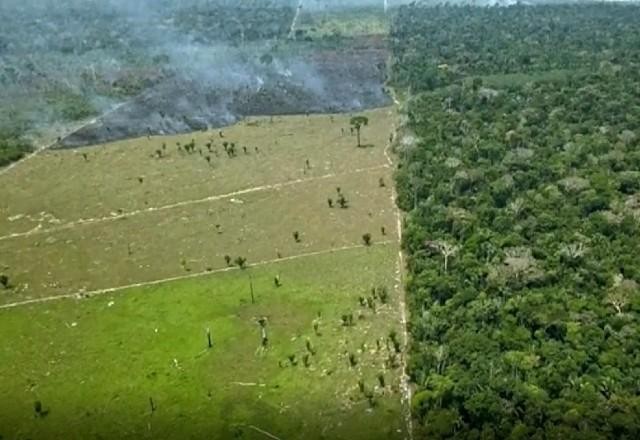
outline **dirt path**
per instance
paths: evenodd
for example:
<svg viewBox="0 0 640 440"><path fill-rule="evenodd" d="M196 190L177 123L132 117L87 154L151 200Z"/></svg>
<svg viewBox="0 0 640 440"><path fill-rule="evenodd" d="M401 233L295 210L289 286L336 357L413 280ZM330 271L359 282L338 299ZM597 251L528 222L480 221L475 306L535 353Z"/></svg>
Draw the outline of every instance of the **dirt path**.
<svg viewBox="0 0 640 440"><path fill-rule="evenodd" d="M55 142L39 146L36 150L19 160L12 163L5 167L0 169L0 177L19 165L32 159L41 153L58 144L58 141ZM100 115L95 117L70 131L70 132L63 136L63 138L69 137L83 129L95 123L102 118L115 112L128 102L124 102L119 104L118 104L110 110Z"/></svg>
<svg viewBox="0 0 640 440"><path fill-rule="evenodd" d="M391 200L395 214L397 223L397 241L399 246L396 264L396 279L395 290L399 294L400 316L400 321L403 337L403 353L401 361L402 374L401 381L401 387L402 397L405 407L405 411L404 415L407 428L407 435L406 439L413 440L413 427L411 409L412 391L409 381L410 379L407 373L407 362L409 346L408 315L406 300L406 293L403 274L405 269L404 256L401 248L403 225L402 214L396 203L397 197L397 193L395 185L393 183L392 188ZM388 163L389 167L393 169L394 164L392 156L390 152L394 141L391 138L384 151L385 157ZM392 94L394 102L399 106L400 104L394 94ZM398 136L395 124L393 130L394 137Z"/></svg>
<svg viewBox="0 0 640 440"><path fill-rule="evenodd" d="M188 206L222 200L256 192L279 189L299 184L338 177L343 177L358 173L373 171L388 168L389 164L383 164L377 166L357 169L346 173L332 173L314 177L304 178L273 184L253 187L225 194L210 196L203 198L178 202L171 204L155 207L151 207L115 215L93 218L80 219L60 225L48 228L42 228L41 224L29 231L0 236L0 241L3 241L15 238L24 237L72 229L86 225L94 224L128 218L148 213L163 211Z"/></svg>
<svg viewBox="0 0 640 440"><path fill-rule="evenodd" d="M199 278L226 272L243 270L235 266L225 268L211 271L201 272L156 280L90 291L79 291L72 293L16 302L0 305L0 310L5 309L9 309L29 305L51 302L64 299L84 299L134 288L153 286L176 281ZM310 257L358 249L363 249L367 247L363 244L323 250L300 254L292 256L261 261L248 265L248 268L289 261ZM384 246L397 243L393 240L389 240L372 244L369 246Z"/></svg>
<svg viewBox="0 0 640 440"><path fill-rule="evenodd" d="M305 0L299 0L295 15L294 15L288 36L289 39L293 39L295 36L295 32L297 25L298 20L303 7L303 1Z"/></svg>

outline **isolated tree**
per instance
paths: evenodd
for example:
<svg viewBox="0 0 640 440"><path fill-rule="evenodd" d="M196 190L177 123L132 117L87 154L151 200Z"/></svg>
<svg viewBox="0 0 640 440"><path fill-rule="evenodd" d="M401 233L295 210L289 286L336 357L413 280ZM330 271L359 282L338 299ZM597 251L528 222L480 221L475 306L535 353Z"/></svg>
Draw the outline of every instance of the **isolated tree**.
<svg viewBox="0 0 640 440"><path fill-rule="evenodd" d="M372 237L370 233L365 233L364 235L363 233L362 239L365 245L366 246L370 246L372 243Z"/></svg>
<svg viewBox="0 0 640 440"><path fill-rule="evenodd" d="M387 186L386 185L385 181L383 177L380 177L379 180L379 187L383 188Z"/></svg>
<svg viewBox="0 0 640 440"><path fill-rule="evenodd" d="M240 256L236 258L234 262L240 269L245 269L247 260L246 258Z"/></svg>
<svg viewBox="0 0 640 440"><path fill-rule="evenodd" d="M159 149L155 151L157 158L162 158L162 150Z"/></svg>
<svg viewBox="0 0 640 440"><path fill-rule="evenodd" d="M4 274L1 274L0 277L0 287L1 285L4 289L8 289L10 284L9 285L9 281L10 281L8 276Z"/></svg>
<svg viewBox="0 0 640 440"><path fill-rule="evenodd" d="M348 208L348 202L346 198L345 198L343 194L340 194L340 195L337 201L338 201L340 208L344 209Z"/></svg>
<svg viewBox="0 0 640 440"><path fill-rule="evenodd" d="M327 201L329 208L333 208L333 200L332 198L328 198Z"/></svg>
<svg viewBox="0 0 640 440"><path fill-rule="evenodd" d="M227 265L228 266L232 265L231 264L231 260L232 260L230 256L229 255L225 255L224 258Z"/></svg>
<svg viewBox="0 0 640 440"><path fill-rule="evenodd" d="M205 159L210 166L211 164L211 157L207 155L206 157L205 155Z"/></svg>
<svg viewBox="0 0 640 440"><path fill-rule="evenodd" d="M300 243L301 239L300 240L300 235L298 231L296 231L293 233L293 237L296 243Z"/></svg>
<svg viewBox="0 0 640 440"><path fill-rule="evenodd" d="M308 337L306 340L306 348L308 352L312 355L316 355L316 351L310 339Z"/></svg>
<svg viewBox="0 0 640 440"><path fill-rule="evenodd" d="M381 228L381 234L384 236L386 236L386 229L383 225Z"/></svg>
<svg viewBox="0 0 640 440"><path fill-rule="evenodd" d="M355 116L350 119L350 123L353 129L355 129L357 136L357 146L361 148L361 129L363 126L367 126L369 121L367 117L361 116Z"/></svg>

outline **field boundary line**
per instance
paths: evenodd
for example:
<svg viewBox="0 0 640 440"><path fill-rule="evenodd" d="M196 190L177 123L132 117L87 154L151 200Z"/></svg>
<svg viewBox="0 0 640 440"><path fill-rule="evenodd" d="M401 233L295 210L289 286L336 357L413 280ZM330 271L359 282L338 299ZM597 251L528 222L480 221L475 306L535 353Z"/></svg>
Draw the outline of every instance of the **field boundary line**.
<svg viewBox="0 0 640 440"><path fill-rule="evenodd" d="M412 392L410 384L410 379L407 373L407 363L410 337L408 330L408 318L406 292L405 288L403 275L405 266L402 248L403 223L402 214L397 204L398 194L394 183L392 186L391 199L397 223L398 256L396 262L396 289L399 293L400 317L400 321L402 329L404 350L401 359L402 374L401 383L402 397L405 402L406 407L404 416L407 429L407 440L413 440L413 423L411 410ZM384 150L384 154L391 170L394 164L390 151L392 147L394 139L392 137ZM400 104L397 99L394 93L392 93L394 102L398 105ZM392 133L397 137L397 127L394 125Z"/></svg>
<svg viewBox="0 0 640 440"><path fill-rule="evenodd" d="M135 288L159 285L182 280L201 278L212 275L234 271L240 271L249 269L253 267L259 267L271 264L290 261L304 258L328 254L377 246L386 246L397 242L393 240L389 240L373 243L368 246L362 244L345 246L300 254L279 258L259 261L248 265L246 269L241 269L236 266L232 266L219 269L149 281L89 291L80 290L73 293L57 295L40 298L21 301L0 305L0 310L15 308L23 306L51 302L66 299L87 299L107 294Z"/></svg>
<svg viewBox="0 0 640 440"><path fill-rule="evenodd" d="M261 191L277 190L283 188L309 182L324 180L336 177L345 177L354 174L389 168L389 164L383 164L377 166L357 169L344 173L331 173L315 177L303 178L278 183L247 188L229 193L210 196L204 198L188 200L155 207L146 208L115 215L93 218L81 219L48 228L43 228L39 225L29 231L10 234L4 236L0 236L0 241L49 233L75 228L81 226L89 225L118 220L145 214L169 210L199 204L203 204Z"/></svg>
<svg viewBox="0 0 640 440"><path fill-rule="evenodd" d="M43 152L47 150L60 142L56 141L48 144L42 145L21 159L10 164L3 168L0 168L0 177L19 165L32 159ZM116 105L111 109L104 113L95 117L78 127L73 129L61 138L64 139L77 133L81 130L95 123L102 118L115 112L128 103L127 100Z"/></svg>

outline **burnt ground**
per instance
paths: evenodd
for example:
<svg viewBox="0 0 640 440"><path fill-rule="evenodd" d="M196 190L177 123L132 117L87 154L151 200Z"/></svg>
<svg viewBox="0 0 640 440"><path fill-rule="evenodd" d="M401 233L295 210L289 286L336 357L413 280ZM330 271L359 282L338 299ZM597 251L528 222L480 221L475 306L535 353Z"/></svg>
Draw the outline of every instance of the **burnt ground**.
<svg viewBox="0 0 640 440"><path fill-rule="evenodd" d="M100 117L93 123L61 140L58 148L80 147L140 136L183 133L227 126L247 116L351 112L388 105L391 99L383 91L388 53L381 40L374 38L352 42L348 47L339 50L327 49L314 49L311 53L273 61L269 65L228 67L242 70L243 80L233 84L216 82L215 72L207 79L175 73L112 112Z"/></svg>

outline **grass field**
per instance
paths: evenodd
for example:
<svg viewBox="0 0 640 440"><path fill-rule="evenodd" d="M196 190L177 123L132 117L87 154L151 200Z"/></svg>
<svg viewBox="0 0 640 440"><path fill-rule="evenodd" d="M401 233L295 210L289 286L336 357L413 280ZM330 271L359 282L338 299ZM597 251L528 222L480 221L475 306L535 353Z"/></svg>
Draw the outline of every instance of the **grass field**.
<svg viewBox="0 0 640 440"><path fill-rule="evenodd" d="M355 148L356 138L350 135L349 115L324 115L254 118L223 130L224 138L220 138L218 131L176 136L141 138L75 150L51 150L29 161L29 166L19 167L0 177L0 231L3 235L63 224L70 221L115 215L157 206L229 193L254 187L333 174L344 174L358 168L375 167L386 163L382 151L390 133L389 108L366 112L371 122L362 131L362 144L373 144L375 148ZM224 151L222 142L236 143L237 157L229 159ZM193 140L197 146L194 154L179 152L176 142L185 145ZM164 143L168 148L161 159L155 158L155 153ZM211 154L205 145L213 142ZM206 156L211 156L211 166L206 160ZM305 169L307 159L312 169ZM244 154L242 147L247 147L248 154Z"/></svg>
<svg viewBox="0 0 640 440"><path fill-rule="evenodd" d="M392 170L385 151L393 125L393 108L367 112L371 124L363 129L364 148L357 148L345 115L253 119L224 130L224 140L237 143L238 157L226 158L218 132L164 138L138 139L78 150L46 151L0 176L0 271L9 275L12 288L0 292L0 331L10 343L2 345L0 369L0 438L114 438L381 439L406 438L402 387L403 343L401 287L399 283L397 215L392 200ZM329 207L327 198L338 199L338 186L347 199L349 208ZM205 143L213 138L220 155L207 164ZM248 258L248 268L228 267L224 256ZM179 152L176 143L187 144L194 138L196 153ZM262 348L260 318L264 318L269 343ZM152 157L164 142L168 145L162 158ZM371 233L373 245L364 247L362 234ZM211 329L213 348L207 349L206 328Z"/></svg>

